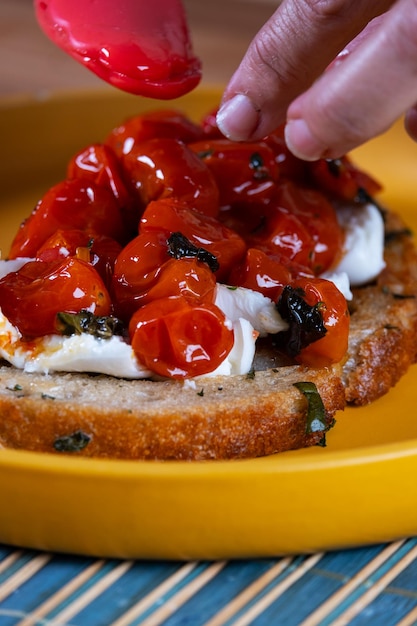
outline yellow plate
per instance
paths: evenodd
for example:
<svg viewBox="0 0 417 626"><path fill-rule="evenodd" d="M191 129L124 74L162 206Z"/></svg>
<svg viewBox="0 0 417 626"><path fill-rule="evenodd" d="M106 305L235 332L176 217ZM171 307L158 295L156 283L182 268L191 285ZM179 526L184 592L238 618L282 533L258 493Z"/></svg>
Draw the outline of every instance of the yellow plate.
<svg viewBox="0 0 417 626"><path fill-rule="evenodd" d="M417 429L415 392L417 371L413 368L388 395L367 408L347 410L338 416L337 425L328 435L328 447L303 450L257 460L206 463L113 461L72 458L8 450L0 450L0 542L27 547L92 555L138 558L207 559L266 556L331 549L391 540L417 533ZM48 186L64 177L66 159L89 142L103 139L112 126L131 114L164 105L108 91L84 94L63 94L31 101L10 101L0 104L0 135L2 142L0 177L1 225L0 246L6 250L17 225ZM416 196L417 147L405 136L399 123L384 137L374 141L358 151L355 159L382 180L386 188L385 201L403 213L411 226L417 225L414 207ZM202 89L168 106L178 106L197 119L217 104L220 90Z"/></svg>

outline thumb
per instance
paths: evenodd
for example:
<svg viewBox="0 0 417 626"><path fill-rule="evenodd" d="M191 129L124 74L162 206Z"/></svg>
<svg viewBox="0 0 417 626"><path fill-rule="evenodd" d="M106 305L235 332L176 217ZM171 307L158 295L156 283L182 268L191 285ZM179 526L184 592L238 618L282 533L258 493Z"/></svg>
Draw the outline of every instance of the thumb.
<svg viewBox="0 0 417 626"><path fill-rule="evenodd" d="M371 3L367 0L356 0L353 12L350 0L284 0L276 11L252 41L239 67L226 88L218 115L217 122L223 133L231 139L240 141L260 139L280 125L285 119L288 106L293 99L311 86L341 49L363 29L367 22L393 4L387 0L377 0Z"/></svg>

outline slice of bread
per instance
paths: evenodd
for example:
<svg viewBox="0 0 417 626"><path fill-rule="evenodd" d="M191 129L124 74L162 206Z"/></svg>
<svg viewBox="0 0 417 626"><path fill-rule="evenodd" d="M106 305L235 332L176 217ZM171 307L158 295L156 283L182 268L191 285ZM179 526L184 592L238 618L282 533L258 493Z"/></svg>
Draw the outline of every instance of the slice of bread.
<svg viewBox="0 0 417 626"><path fill-rule="evenodd" d="M268 347L259 351L253 374L245 376L202 378L187 383L172 381L130 381L85 374L27 374L6 364L0 365L0 444L7 447L64 454L131 459L172 459L195 460L244 458L260 456L322 443L325 431L332 425L335 413L347 404L364 405L384 394L395 384L417 357L417 253L410 234L399 217L387 212L385 216L386 236L385 257L387 266L374 284L354 290L354 298L351 304L351 326L348 352L345 362L332 368L317 370L291 365L281 365ZM324 406L320 427L312 425L313 401L294 383L313 382Z"/></svg>

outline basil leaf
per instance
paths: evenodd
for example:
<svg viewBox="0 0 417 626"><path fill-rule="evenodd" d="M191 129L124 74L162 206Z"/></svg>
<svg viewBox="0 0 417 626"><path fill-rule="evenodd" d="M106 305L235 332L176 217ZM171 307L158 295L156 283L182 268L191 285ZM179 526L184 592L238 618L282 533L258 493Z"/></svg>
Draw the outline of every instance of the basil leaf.
<svg viewBox="0 0 417 626"><path fill-rule="evenodd" d="M80 430L78 430L71 434L66 436L62 436L57 438L54 443L54 449L60 452L76 452L80 451L86 447L91 441L92 437Z"/></svg>
<svg viewBox="0 0 417 626"><path fill-rule="evenodd" d="M189 239L180 232L173 232L168 239L168 251L170 255L176 259L187 257L190 258L195 258L199 261L206 263L213 273L219 269L219 263L215 255L214 255L207 250L201 247L198 247L192 243Z"/></svg>
<svg viewBox="0 0 417 626"><path fill-rule="evenodd" d="M316 386L313 382L298 382L293 385L306 397L308 405L307 410L307 418L306 433L313 433L328 430L329 426L326 422L326 414L324 405Z"/></svg>
<svg viewBox="0 0 417 626"><path fill-rule="evenodd" d="M303 290L287 285L284 289L276 304L276 307L281 316L289 325L289 330L280 333L280 338L283 342L286 353L292 358L298 355L303 348L318 340L326 334L327 330L324 324L322 315L320 302L312 306L305 301Z"/></svg>
<svg viewBox="0 0 417 626"><path fill-rule="evenodd" d="M57 315L57 326L60 333L65 336L70 336L75 334L79 335L83 333L89 334L101 339L110 339L113 335L123 335L123 327L122 323L118 318L111 316L96 316L87 310L83 310L78 313L59 312Z"/></svg>
<svg viewBox="0 0 417 626"><path fill-rule="evenodd" d="M260 153L255 152L250 156L249 165L252 170L254 170L253 178L256 180L264 180L270 178L270 173L265 165L264 161Z"/></svg>

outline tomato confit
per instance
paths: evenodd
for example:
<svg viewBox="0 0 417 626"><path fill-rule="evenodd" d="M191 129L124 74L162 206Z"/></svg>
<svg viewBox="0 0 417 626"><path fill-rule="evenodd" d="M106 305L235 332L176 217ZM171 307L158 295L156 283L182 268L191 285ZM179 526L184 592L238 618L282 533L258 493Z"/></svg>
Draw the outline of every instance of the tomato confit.
<svg viewBox="0 0 417 626"><path fill-rule="evenodd" d="M142 114L113 129L103 143L89 145L70 160L65 179L48 190L20 227L12 243L8 260L27 259L23 264L0 279L0 305L3 315L19 330L22 342L32 343L45 336L88 332L103 341L115 333L130 343L138 361L156 375L181 379L211 373L226 359L235 342L232 323L216 303L216 290L220 284L258 292L270 300L286 327L270 341L291 362L322 368L340 361L346 353L349 329L347 300L332 281L324 277L336 267L343 254L345 234L335 211L339 204L361 205L379 190L379 185L345 158L307 163L297 159L285 147L281 128L258 143L232 143L220 135L212 112L198 125L177 111L166 110Z"/></svg>

